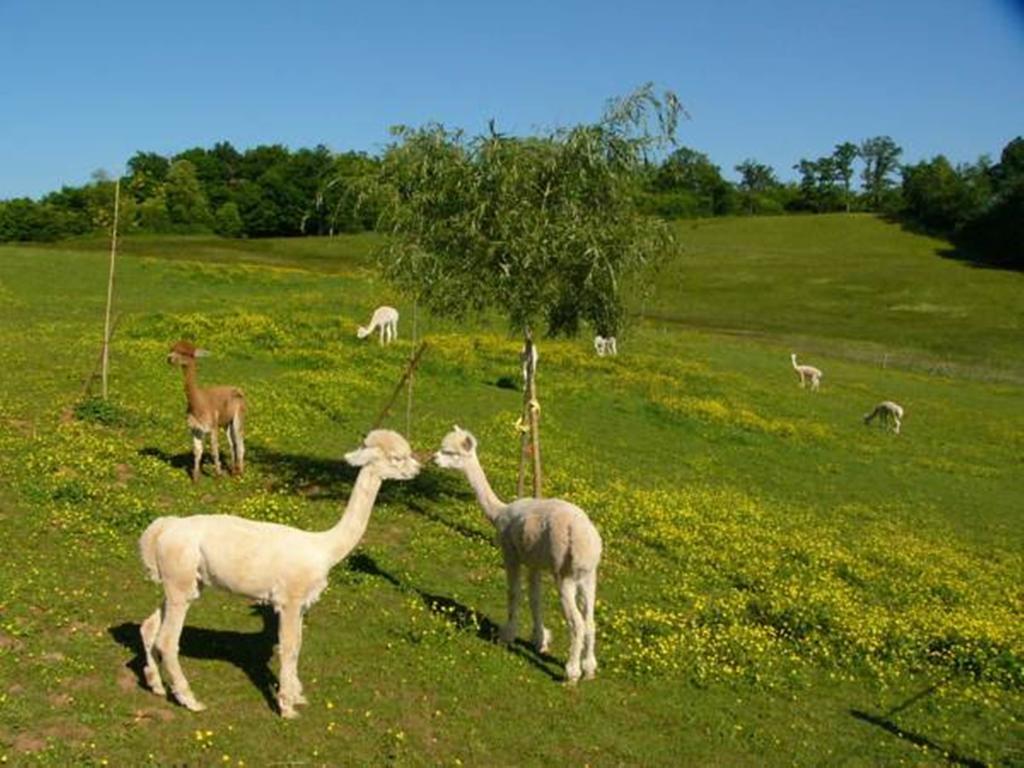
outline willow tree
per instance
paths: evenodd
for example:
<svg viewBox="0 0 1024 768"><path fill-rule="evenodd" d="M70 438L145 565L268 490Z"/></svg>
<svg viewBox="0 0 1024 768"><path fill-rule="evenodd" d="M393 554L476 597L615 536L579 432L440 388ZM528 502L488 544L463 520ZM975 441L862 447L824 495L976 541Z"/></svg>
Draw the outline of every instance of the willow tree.
<svg viewBox="0 0 1024 768"><path fill-rule="evenodd" d="M624 289L671 247L671 235L665 223L640 214L635 204L640 176L649 158L673 140L678 121L684 111L673 93L657 94L649 83L623 98L610 100L601 120L522 137L499 134L492 121L489 132L474 137L438 124L392 129L395 140L383 155L377 189L384 231L390 235L380 257L384 278L434 312L457 318L491 308L506 316L511 328L523 334L528 352L533 342L533 332L543 325L549 335L576 335L584 322L604 337L617 334L624 316ZM531 428L535 496L541 496L536 387L530 375L527 382L524 411Z"/></svg>

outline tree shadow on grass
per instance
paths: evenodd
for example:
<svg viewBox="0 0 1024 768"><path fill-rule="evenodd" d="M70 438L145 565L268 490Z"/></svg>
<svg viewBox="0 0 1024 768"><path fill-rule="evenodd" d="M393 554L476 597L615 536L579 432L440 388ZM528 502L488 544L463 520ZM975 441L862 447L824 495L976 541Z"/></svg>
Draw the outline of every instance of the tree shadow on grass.
<svg viewBox="0 0 1024 768"><path fill-rule="evenodd" d="M499 642L500 626L483 613L450 597L429 592L405 583L393 574L381 568L372 557L364 553L356 553L347 559L346 564L349 570L385 580L401 591L416 595L428 610L440 617L460 631L472 631L477 638L489 643ZM565 681L561 662L550 654L537 651L531 644L517 638L508 650L535 667L556 682Z"/></svg>
<svg viewBox="0 0 1024 768"><path fill-rule="evenodd" d="M924 688L896 706L881 714L873 714L857 709L851 709L850 713L854 718L880 728L897 737L914 745L942 755L948 763L973 768L983 768L987 765L984 761L964 754L955 749L944 747L923 735L909 731L899 726L892 720L892 716L908 708L922 699L932 694L949 680L948 676Z"/></svg>
<svg viewBox="0 0 1024 768"><path fill-rule="evenodd" d="M257 632L241 632L230 630L216 630L184 626L180 640L180 654L186 658L223 660L232 664L244 672L256 688L260 691L270 708L277 712L276 692L279 680L269 667L278 637L277 615L269 605L252 605L251 615L260 616L264 626ZM135 675L139 687L149 691L144 675L145 657L138 623L127 622L107 628L109 633L119 644L136 654L126 665Z"/></svg>
<svg viewBox="0 0 1024 768"><path fill-rule="evenodd" d="M332 458L273 450L257 442L247 445L247 472L256 475L269 491L291 493L315 500L347 502L359 469L347 464L342 457ZM378 503L400 503L421 512L425 509L424 503L442 501L448 498L462 500L474 498L454 480L425 466L418 476L409 481L384 483L378 496ZM157 447L149 446L138 450L139 455L154 458L189 476L193 461L191 452L169 453ZM204 468L211 461L208 450L204 455Z"/></svg>

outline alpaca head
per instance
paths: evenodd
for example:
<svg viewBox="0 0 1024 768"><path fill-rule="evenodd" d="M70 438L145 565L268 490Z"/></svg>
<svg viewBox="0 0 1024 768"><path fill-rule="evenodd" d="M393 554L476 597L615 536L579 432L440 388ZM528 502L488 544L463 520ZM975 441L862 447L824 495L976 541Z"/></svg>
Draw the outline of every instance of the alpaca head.
<svg viewBox="0 0 1024 768"><path fill-rule="evenodd" d="M168 364L172 365L176 365L184 367L195 362L196 358L207 356L209 354L206 350L197 348L193 343L185 340L179 340L171 349L167 357Z"/></svg>
<svg viewBox="0 0 1024 768"><path fill-rule="evenodd" d="M351 465L363 468L369 468L383 479L410 479L418 474L421 466L414 456L408 443L399 433L389 430L378 429L370 432L365 438L361 447L344 455L345 460Z"/></svg>
<svg viewBox="0 0 1024 768"><path fill-rule="evenodd" d="M357 337L361 339L367 337L371 331L368 327L359 326L357 330Z"/></svg>
<svg viewBox="0 0 1024 768"><path fill-rule="evenodd" d="M442 441L441 448L434 456L435 463L443 468L458 469L463 469L467 459L476 457L477 439L470 433L455 425L453 430L445 436Z"/></svg>

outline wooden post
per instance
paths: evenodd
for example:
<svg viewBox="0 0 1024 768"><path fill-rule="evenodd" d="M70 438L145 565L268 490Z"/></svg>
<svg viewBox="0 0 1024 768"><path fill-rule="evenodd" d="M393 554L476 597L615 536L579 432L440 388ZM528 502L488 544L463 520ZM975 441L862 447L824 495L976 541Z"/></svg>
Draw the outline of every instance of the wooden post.
<svg viewBox="0 0 1024 768"><path fill-rule="evenodd" d="M102 352L102 397L106 401L108 394L109 345L110 341L112 300L115 270L117 235L119 216L119 200L120 177L115 184L114 214L112 227L110 259L104 332Z"/></svg>
<svg viewBox="0 0 1024 768"><path fill-rule="evenodd" d="M406 417L406 425L405 436L408 441L412 443L412 421L413 399L414 377L414 371L410 369L407 388ZM414 300L413 310L412 333L412 340L415 349L418 338L418 329L417 325L418 315L418 300Z"/></svg>
<svg viewBox="0 0 1024 768"><path fill-rule="evenodd" d="M415 353L409 362L403 374L387 402L370 428L371 430L379 428L383 422L395 401L401 392L407 381L418 364L427 346L426 342L421 342Z"/></svg>
<svg viewBox="0 0 1024 768"><path fill-rule="evenodd" d="M525 496L526 469L529 458L532 452L533 488L533 496L540 499L542 484L539 431L539 413L534 404L538 403L536 385L536 367L533 363L534 344L531 332L526 329L524 347L526 378L524 385L523 410L520 422L521 436L519 467L517 482L517 498Z"/></svg>

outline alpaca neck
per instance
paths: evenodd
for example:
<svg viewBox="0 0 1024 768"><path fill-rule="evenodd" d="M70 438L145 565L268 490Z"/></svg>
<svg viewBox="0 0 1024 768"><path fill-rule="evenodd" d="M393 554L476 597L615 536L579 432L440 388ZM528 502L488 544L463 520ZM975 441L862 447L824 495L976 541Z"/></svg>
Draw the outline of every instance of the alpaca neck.
<svg viewBox="0 0 1024 768"><path fill-rule="evenodd" d="M332 567L346 557L359 542L365 532L382 480L376 473L367 468L363 468L358 475L344 512L337 524L326 532L327 546L330 553L330 563Z"/></svg>
<svg viewBox="0 0 1024 768"><path fill-rule="evenodd" d="M184 385L190 412L196 412L200 399L200 389L197 383L196 366L193 361L183 366Z"/></svg>
<svg viewBox="0 0 1024 768"><path fill-rule="evenodd" d="M507 505L499 499L492 489L479 461L474 455L464 464L464 472L471 486L475 492L479 503L485 514L492 523L496 524L500 514L506 509Z"/></svg>
<svg viewBox="0 0 1024 768"><path fill-rule="evenodd" d="M791 358L792 365L794 369L798 370L799 368L795 355L794 354Z"/></svg>

